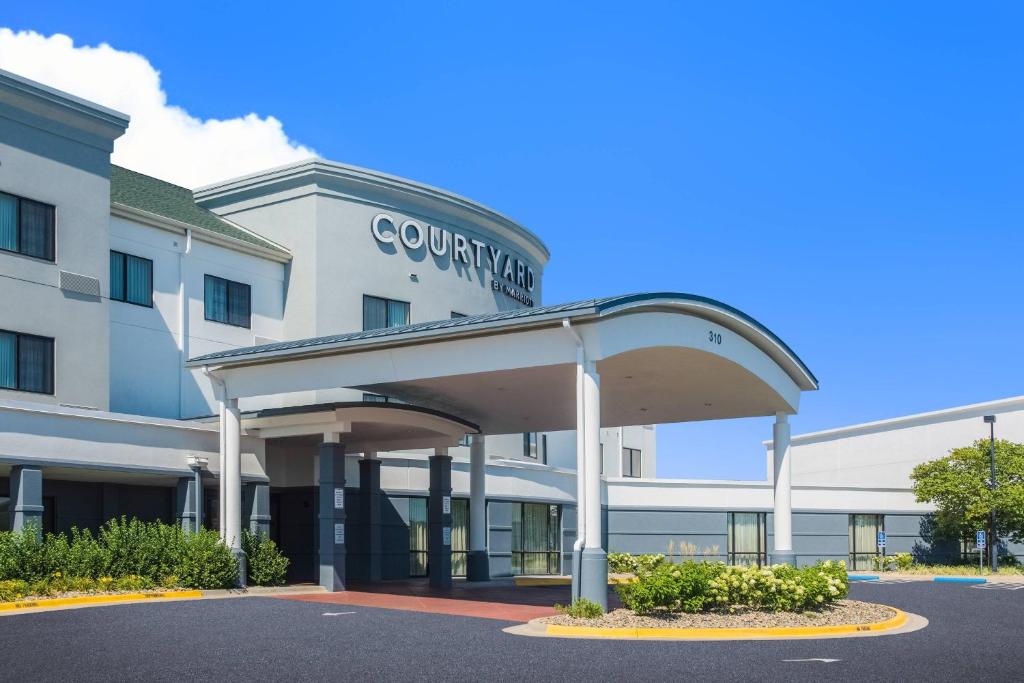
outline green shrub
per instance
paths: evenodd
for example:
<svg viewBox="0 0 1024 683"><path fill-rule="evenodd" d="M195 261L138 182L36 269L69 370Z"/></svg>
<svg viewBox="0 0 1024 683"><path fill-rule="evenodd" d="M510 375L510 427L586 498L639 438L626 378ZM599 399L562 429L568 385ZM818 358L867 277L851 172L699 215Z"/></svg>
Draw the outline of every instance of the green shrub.
<svg viewBox="0 0 1024 683"><path fill-rule="evenodd" d="M29 585L26 581L18 579L9 579L5 580L0 580L0 602L6 602L18 600L30 594L30 589Z"/></svg>
<svg viewBox="0 0 1024 683"><path fill-rule="evenodd" d="M694 612L713 609L730 610L739 606L765 610L788 611L821 608L847 596L848 580L844 562L825 562L799 569L786 565L767 567L729 567L722 563L703 563L690 561L678 565L668 564L657 565L649 574L638 576L637 582L615 586L624 605L638 614L650 613L656 610Z"/></svg>
<svg viewBox="0 0 1024 683"><path fill-rule="evenodd" d="M657 554L634 555L627 553L608 553L609 572L614 573L630 573L638 576L642 574L647 574L654 570L656 567L665 563L666 559L664 555Z"/></svg>
<svg viewBox="0 0 1024 683"><path fill-rule="evenodd" d="M209 530L196 532L182 535L182 550L176 565L162 576L173 574L179 578L181 586L200 589L211 589L230 588L236 584L238 572L238 562L227 546L220 539L216 532Z"/></svg>
<svg viewBox="0 0 1024 683"><path fill-rule="evenodd" d="M99 531L99 542L107 553L105 573L115 577L136 575L145 577L155 582L167 575L176 573L176 566L185 551L186 535L179 525L156 522L143 522L134 518L130 520L123 518L109 520Z"/></svg>
<svg viewBox="0 0 1024 683"><path fill-rule="evenodd" d="M602 617L603 611L600 605L585 598L579 598L567 606L555 603L554 607L558 612L574 618L592 619Z"/></svg>
<svg viewBox="0 0 1024 683"><path fill-rule="evenodd" d="M247 529L242 534L242 548L246 555L248 580L252 585L265 586L275 586L284 584L289 561L280 551L272 540L263 533L255 533Z"/></svg>

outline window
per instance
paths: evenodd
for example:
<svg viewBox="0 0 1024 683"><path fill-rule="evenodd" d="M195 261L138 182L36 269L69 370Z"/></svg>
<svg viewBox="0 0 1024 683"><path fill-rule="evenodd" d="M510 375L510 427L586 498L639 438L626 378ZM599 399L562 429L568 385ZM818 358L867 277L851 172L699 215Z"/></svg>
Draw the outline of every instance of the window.
<svg viewBox="0 0 1024 683"><path fill-rule="evenodd" d="M427 512L427 498L409 498L409 542L410 554L409 577L427 577L428 565L428 535Z"/></svg>
<svg viewBox="0 0 1024 683"><path fill-rule="evenodd" d="M451 572L452 576L463 577L467 576L467 566L469 531L469 499L451 499Z"/></svg>
<svg viewBox="0 0 1024 683"><path fill-rule="evenodd" d="M362 402L379 403L389 403L389 398L383 395L370 393L363 393L362 398Z"/></svg>
<svg viewBox="0 0 1024 683"><path fill-rule="evenodd" d="M884 516L873 514L851 514L849 518L849 568L856 570L871 568L871 557L880 554L877 542L877 533L884 530Z"/></svg>
<svg viewBox="0 0 1024 683"><path fill-rule="evenodd" d="M205 279L204 304L205 318L208 320L245 328L251 328L251 289L249 285L228 280L206 274Z"/></svg>
<svg viewBox="0 0 1024 683"><path fill-rule="evenodd" d="M452 311L450 315L451 319L458 319L467 317L466 314L461 313L453 311Z"/></svg>
<svg viewBox="0 0 1024 683"><path fill-rule="evenodd" d="M546 454L547 436L534 432L523 433L523 456L546 464Z"/></svg>
<svg viewBox="0 0 1024 683"><path fill-rule="evenodd" d="M148 259L115 251L110 251L110 299L143 306L152 307L153 283L153 261Z"/></svg>
<svg viewBox="0 0 1024 683"><path fill-rule="evenodd" d="M733 565L755 565L759 567L767 564L767 552L766 513L756 512L734 512L727 515L728 530L727 534L728 554L728 564Z"/></svg>
<svg viewBox="0 0 1024 683"><path fill-rule="evenodd" d="M372 296L364 295L363 300L363 331L402 326L410 323L410 303Z"/></svg>
<svg viewBox="0 0 1024 683"><path fill-rule="evenodd" d="M0 192L0 249L54 262L55 224L55 207L50 205Z"/></svg>
<svg viewBox="0 0 1024 683"><path fill-rule="evenodd" d="M45 394L54 394L54 340L50 338L4 331L0 331L0 389L6 389Z"/></svg>
<svg viewBox="0 0 1024 683"><path fill-rule="evenodd" d="M560 537L561 533L560 516L561 511L560 506L536 503L513 503L512 534L512 574L560 574Z"/></svg>
<svg viewBox="0 0 1024 683"><path fill-rule="evenodd" d="M622 448L622 477L633 477L638 478L642 476L642 470L641 466L642 462L641 454L641 450L630 448Z"/></svg>

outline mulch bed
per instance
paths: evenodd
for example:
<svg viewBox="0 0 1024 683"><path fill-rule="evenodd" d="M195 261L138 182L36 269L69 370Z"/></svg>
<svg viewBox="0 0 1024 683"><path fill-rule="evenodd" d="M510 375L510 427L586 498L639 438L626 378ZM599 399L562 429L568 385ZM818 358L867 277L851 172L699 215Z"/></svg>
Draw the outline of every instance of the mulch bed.
<svg viewBox="0 0 1024 683"><path fill-rule="evenodd" d="M627 609L616 609L597 619L574 618L563 614L539 619L541 623L576 626L615 628L753 628L825 626L873 623L888 620L896 615L895 610L882 605L852 600L841 600L834 605L820 610L800 612L774 612L737 607L734 612L707 612L695 614L661 612L640 616Z"/></svg>

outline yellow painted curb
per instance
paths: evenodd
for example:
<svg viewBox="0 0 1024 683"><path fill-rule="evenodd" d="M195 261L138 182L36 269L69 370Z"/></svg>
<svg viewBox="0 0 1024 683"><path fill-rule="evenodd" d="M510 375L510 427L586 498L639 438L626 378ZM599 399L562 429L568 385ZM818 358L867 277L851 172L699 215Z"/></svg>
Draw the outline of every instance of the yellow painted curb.
<svg viewBox="0 0 1024 683"><path fill-rule="evenodd" d="M559 586L566 586L571 585L571 577L565 577L553 576L551 577L514 577L514 584L518 587ZM609 585L632 583L637 581L636 577L626 576L618 577L610 576L608 580Z"/></svg>
<svg viewBox="0 0 1024 683"><path fill-rule="evenodd" d="M564 636L581 636L599 638L651 638L696 639L702 640L720 638L730 639L745 638L774 638L824 636L870 632L880 632L896 629L906 624L908 617L904 611L889 607L896 612L895 616L885 621L865 624L806 627L726 628L605 628L548 624L546 629L547 635Z"/></svg>
<svg viewBox="0 0 1024 683"><path fill-rule="evenodd" d="M9 611L25 609L74 606L96 604L105 604L138 600L156 600L167 599L200 598L204 595L201 591L175 591L168 592L132 593L105 595L91 595L75 597L17 601L0 603L0 611Z"/></svg>

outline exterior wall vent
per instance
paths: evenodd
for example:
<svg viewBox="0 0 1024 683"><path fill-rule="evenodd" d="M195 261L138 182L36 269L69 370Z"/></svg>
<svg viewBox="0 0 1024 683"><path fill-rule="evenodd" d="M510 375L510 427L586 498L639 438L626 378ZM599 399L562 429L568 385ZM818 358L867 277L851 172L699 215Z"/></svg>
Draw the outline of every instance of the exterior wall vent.
<svg viewBox="0 0 1024 683"><path fill-rule="evenodd" d="M99 298L101 296L99 279L92 277L60 270L59 275L59 285L62 290Z"/></svg>

